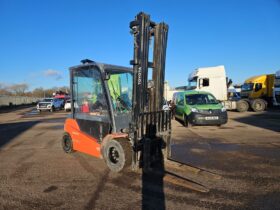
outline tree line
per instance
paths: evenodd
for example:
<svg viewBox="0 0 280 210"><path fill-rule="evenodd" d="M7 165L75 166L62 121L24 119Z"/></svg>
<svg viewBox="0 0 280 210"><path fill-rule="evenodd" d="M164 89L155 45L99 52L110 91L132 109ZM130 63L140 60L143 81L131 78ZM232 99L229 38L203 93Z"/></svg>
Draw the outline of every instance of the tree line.
<svg viewBox="0 0 280 210"><path fill-rule="evenodd" d="M48 97L52 97L53 95L53 93L61 91L62 92L70 93L70 91L69 87L66 86L58 87L47 88L39 87L32 90L29 90L29 85L25 83L19 84L9 85L1 84L0 82L0 96L25 96L41 98Z"/></svg>

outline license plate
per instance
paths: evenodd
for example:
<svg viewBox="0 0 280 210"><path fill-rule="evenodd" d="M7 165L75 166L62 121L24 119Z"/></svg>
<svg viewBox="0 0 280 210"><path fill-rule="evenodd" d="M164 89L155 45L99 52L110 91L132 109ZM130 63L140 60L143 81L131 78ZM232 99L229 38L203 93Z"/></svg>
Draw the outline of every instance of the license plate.
<svg viewBox="0 0 280 210"><path fill-rule="evenodd" d="M205 117L205 120L218 120L220 118L217 116L209 116Z"/></svg>

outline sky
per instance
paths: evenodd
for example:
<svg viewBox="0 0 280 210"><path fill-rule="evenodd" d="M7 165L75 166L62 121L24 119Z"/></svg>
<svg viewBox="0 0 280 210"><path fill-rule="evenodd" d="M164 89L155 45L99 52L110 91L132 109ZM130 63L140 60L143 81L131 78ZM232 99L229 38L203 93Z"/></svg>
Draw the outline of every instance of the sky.
<svg viewBox="0 0 280 210"><path fill-rule="evenodd" d="M49 88L55 86L69 85L69 67L79 64L82 59L87 58L100 62L128 66L133 56L133 38L129 31L129 24L140 11L150 14L153 21L158 22L163 21L169 25L168 43L166 61L166 79L172 87L186 85L188 74L196 68L220 65L224 65L228 76L235 83L242 83L246 78L260 74L273 73L280 69L280 0L142 0L104 0L100 1L72 0L0 0L0 82L5 84L28 83L31 90L37 87Z"/></svg>

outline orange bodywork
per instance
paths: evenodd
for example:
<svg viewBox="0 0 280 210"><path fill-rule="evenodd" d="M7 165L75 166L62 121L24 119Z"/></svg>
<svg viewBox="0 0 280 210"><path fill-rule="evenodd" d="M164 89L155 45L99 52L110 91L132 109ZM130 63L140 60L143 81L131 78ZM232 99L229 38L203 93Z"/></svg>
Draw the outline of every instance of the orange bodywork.
<svg viewBox="0 0 280 210"><path fill-rule="evenodd" d="M91 155L95 157L102 158L101 149L101 147L105 145L110 139L124 138L128 138L128 134L124 133L115 133L107 134L102 140L102 146L98 141L98 140L80 130L79 126L76 120L74 119L69 118L65 120L64 131L68 133L71 137L73 144L73 150L78 151Z"/></svg>
<svg viewBox="0 0 280 210"><path fill-rule="evenodd" d="M78 124L75 119L69 119L66 119L64 127L65 132L66 132L71 136L73 144L73 149L79 151L96 157L101 158L101 146L96 139L88 135L81 131Z"/></svg>

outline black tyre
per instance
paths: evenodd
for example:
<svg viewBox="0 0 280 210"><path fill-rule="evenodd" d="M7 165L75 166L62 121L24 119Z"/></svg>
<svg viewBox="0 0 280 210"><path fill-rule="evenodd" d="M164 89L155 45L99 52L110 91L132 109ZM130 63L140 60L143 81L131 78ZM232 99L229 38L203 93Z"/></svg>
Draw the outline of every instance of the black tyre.
<svg viewBox="0 0 280 210"><path fill-rule="evenodd" d="M183 123L184 127L188 127L192 125L188 122L188 119L186 115L184 115L184 119Z"/></svg>
<svg viewBox="0 0 280 210"><path fill-rule="evenodd" d="M107 165L111 171L115 172L119 172L131 166L132 160L132 149L130 144L128 140L126 139L113 139L109 141L108 141L106 145L104 147L103 154L104 152L103 157Z"/></svg>
<svg viewBox="0 0 280 210"><path fill-rule="evenodd" d="M55 110L53 106L52 106L50 110L50 112L54 112L54 110Z"/></svg>
<svg viewBox="0 0 280 210"><path fill-rule="evenodd" d="M257 112L261 112L265 110L266 108L266 102L264 100L260 99L257 99L253 100L253 101L251 105L251 109L252 107L253 111Z"/></svg>
<svg viewBox="0 0 280 210"><path fill-rule="evenodd" d="M241 100L237 102L237 111L240 112L244 112L248 111L249 107L249 106L248 102L244 100Z"/></svg>
<svg viewBox="0 0 280 210"><path fill-rule="evenodd" d="M73 147L73 143L71 137L68 133L64 133L63 137L62 138L62 146L63 150L67 153L71 153L74 152Z"/></svg>

